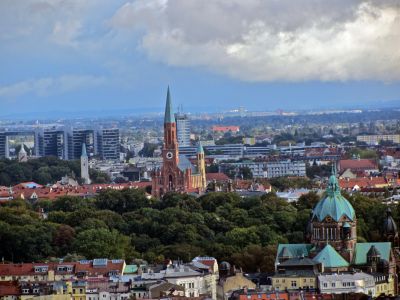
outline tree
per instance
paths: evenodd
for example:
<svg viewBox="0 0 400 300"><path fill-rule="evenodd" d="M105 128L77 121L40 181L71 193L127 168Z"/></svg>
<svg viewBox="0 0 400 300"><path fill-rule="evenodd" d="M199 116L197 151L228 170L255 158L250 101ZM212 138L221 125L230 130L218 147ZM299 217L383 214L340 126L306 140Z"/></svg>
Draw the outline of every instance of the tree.
<svg viewBox="0 0 400 300"><path fill-rule="evenodd" d="M74 251L78 254L82 255L88 259L101 258L121 258L123 259L132 257L135 253L130 245L130 238L121 234L115 230L110 230L102 228L98 229L91 229L80 232L76 237L75 241L73 245Z"/></svg>

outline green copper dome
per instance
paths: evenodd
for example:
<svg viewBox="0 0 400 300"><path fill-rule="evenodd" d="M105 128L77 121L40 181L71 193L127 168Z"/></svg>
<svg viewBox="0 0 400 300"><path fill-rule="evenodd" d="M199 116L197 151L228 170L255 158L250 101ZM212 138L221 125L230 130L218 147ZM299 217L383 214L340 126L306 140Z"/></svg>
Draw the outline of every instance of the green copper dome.
<svg viewBox="0 0 400 300"><path fill-rule="evenodd" d="M319 221L323 221L329 215L334 221L338 222L342 216L345 216L352 221L355 219L355 212L352 206L349 201L342 196L340 192L340 188L335 174L332 174L329 179L328 187L327 189L325 198L320 201L316 205L313 210L313 219L316 217Z"/></svg>

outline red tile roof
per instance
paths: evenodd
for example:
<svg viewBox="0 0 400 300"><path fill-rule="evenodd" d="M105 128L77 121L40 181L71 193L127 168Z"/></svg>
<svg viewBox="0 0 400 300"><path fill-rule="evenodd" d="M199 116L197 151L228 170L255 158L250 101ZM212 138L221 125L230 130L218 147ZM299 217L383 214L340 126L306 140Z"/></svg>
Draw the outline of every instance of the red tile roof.
<svg viewBox="0 0 400 300"><path fill-rule="evenodd" d="M339 168L342 172L343 171L347 169L358 171L356 170L363 170L378 169L377 163L375 161L368 159L346 159L344 160L340 160L339 164Z"/></svg>
<svg viewBox="0 0 400 300"><path fill-rule="evenodd" d="M214 125L212 128L213 131L220 132L230 132L228 131L235 132L239 132L240 128L239 126L218 126Z"/></svg>
<svg viewBox="0 0 400 300"><path fill-rule="evenodd" d="M356 185L360 188L368 188L375 187L379 185L383 185L387 184L387 181L382 177L365 177L363 178L355 178L343 179L339 179L339 184L341 188L346 189L353 189Z"/></svg>
<svg viewBox="0 0 400 300"><path fill-rule="evenodd" d="M211 181L215 180L218 181L216 182L221 181L219 182L224 181L224 182L229 180L229 178L226 174L222 173L206 173L206 179L207 181Z"/></svg>
<svg viewBox="0 0 400 300"><path fill-rule="evenodd" d="M16 282L6 281L2 281L4 282L0 282L0 297L7 296L16 296L21 294L20 289L17 283Z"/></svg>
<svg viewBox="0 0 400 300"><path fill-rule="evenodd" d="M103 190L109 189L120 190L127 188L146 188L147 186L151 186L151 182L128 182L130 183L112 184L95 184L79 186L62 186L44 187L32 189L27 189L19 185L13 187L13 194L14 198L22 198L29 199L36 195L40 199L48 199L53 200L59 197L67 195L72 196L78 196L80 197L91 196Z"/></svg>

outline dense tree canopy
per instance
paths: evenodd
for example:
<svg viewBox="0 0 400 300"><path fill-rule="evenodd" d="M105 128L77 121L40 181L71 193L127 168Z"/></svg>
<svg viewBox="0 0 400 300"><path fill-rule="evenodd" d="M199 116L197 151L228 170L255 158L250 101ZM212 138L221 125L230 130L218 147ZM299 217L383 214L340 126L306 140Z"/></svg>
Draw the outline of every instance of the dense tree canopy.
<svg viewBox="0 0 400 300"><path fill-rule="evenodd" d="M61 160L56 157L48 156L35 159L31 159L27 162L20 163L16 160L12 160L6 159L0 160L0 186L11 186L23 182L33 181L42 184L54 183L66 175L73 177L80 181L80 162L77 160ZM105 183L111 181L107 174L91 169L90 172L90 177L94 183Z"/></svg>
<svg viewBox="0 0 400 300"><path fill-rule="evenodd" d="M298 243L303 241L303 233L312 208L319 199L318 194L312 193L302 196L297 203L289 203L272 193L259 197L242 198L234 193L210 193L197 198L191 196L172 193L168 194L160 201L146 198L144 191L127 189L122 191L106 190L92 199L84 199L66 196L53 201L41 200L32 206L22 200L14 200L0 206L0 256L7 261L19 262L49 259L53 257L65 257L69 259L85 257L89 259L97 257L124 258L129 261L135 258L142 258L152 262L160 262L167 258L189 260L198 255L209 255L221 260L226 260L248 271L272 271L277 243ZM358 220L358 234L360 240L378 241L383 238L380 233L386 207L377 200L358 195L351 196L346 195L355 208ZM38 206L45 208L48 213L48 219L42 219L36 212ZM393 216L398 220L398 209L393 207Z"/></svg>

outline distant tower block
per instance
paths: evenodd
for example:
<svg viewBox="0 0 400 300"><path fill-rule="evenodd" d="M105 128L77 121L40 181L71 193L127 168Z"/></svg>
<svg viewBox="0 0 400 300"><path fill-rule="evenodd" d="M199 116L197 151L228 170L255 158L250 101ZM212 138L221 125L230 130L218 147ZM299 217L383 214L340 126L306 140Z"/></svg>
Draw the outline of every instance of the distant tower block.
<svg viewBox="0 0 400 300"><path fill-rule="evenodd" d="M23 142L21 145L21 148L18 154L18 161L21 162L27 162L28 160L28 156L26 151L25 150Z"/></svg>
<svg viewBox="0 0 400 300"><path fill-rule="evenodd" d="M86 145L84 142L82 145L81 164L81 177L83 181L84 184L90 184L91 182L89 175L89 169L88 158L86 149Z"/></svg>

